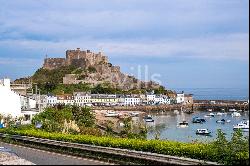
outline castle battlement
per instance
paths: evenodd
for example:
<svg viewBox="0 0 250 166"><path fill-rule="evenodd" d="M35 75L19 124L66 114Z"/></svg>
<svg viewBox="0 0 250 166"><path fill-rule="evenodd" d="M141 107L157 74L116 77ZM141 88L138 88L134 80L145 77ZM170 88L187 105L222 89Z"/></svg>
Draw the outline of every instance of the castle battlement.
<svg viewBox="0 0 250 166"><path fill-rule="evenodd" d="M67 50L66 53L66 58L45 58L43 68L45 69L49 69L49 70L57 68L63 66L73 65L84 68L90 66L94 66L98 64L103 64L108 63L108 57L106 56L101 52L97 53L97 54L90 51L91 50L81 51L80 48L75 49L77 50Z"/></svg>

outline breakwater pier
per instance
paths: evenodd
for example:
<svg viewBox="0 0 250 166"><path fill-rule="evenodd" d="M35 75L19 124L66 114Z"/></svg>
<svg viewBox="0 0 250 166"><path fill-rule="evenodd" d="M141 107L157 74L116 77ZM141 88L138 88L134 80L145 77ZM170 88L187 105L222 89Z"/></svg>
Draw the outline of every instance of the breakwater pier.
<svg viewBox="0 0 250 166"><path fill-rule="evenodd" d="M149 105L129 106L109 106L111 107L105 106L93 107L94 110L104 110L123 111L140 111L144 112L153 111L165 111L184 110L191 110L202 111L210 109L213 111L224 111L226 112L230 110L230 109L234 109L244 111L249 111L249 103L246 101L218 100L212 100L214 101L208 100L194 100L194 103L190 104L184 104L186 105L180 104L160 105Z"/></svg>

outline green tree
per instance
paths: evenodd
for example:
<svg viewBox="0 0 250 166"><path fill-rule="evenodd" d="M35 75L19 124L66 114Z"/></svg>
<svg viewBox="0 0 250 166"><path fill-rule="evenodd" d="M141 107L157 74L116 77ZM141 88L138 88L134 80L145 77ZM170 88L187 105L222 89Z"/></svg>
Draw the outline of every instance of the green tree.
<svg viewBox="0 0 250 166"><path fill-rule="evenodd" d="M78 126L93 127L94 127L95 123L95 116L92 111L90 107L79 107L75 105L73 106L72 107L72 111L74 119L78 125Z"/></svg>

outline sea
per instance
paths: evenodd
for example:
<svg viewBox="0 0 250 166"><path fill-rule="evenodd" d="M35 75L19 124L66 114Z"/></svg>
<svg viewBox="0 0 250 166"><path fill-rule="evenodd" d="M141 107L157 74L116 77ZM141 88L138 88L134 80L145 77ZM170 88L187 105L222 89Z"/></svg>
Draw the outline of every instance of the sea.
<svg viewBox="0 0 250 166"><path fill-rule="evenodd" d="M224 132L227 140L231 140L232 136L234 132L233 127L242 121L249 120L249 111L240 112L241 116L239 117L232 116L232 112L228 112L221 115L217 115L217 112L214 112L215 116L213 117L207 117L205 116L211 112L205 111L207 110L201 111L195 111L191 114L187 114L180 110L173 112L174 111L165 112L160 110L157 112L153 112L149 113L155 121L153 122L145 122L142 116L131 118L135 122L144 122L148 130L147 139L155 139L158 134L158 138L162 140L168 140L182 142L191 142L195 141L202 142L209 142L214 141L217 137L217 130L220 129ZM212 133L208 136L200 135L195 134L197 129L207 129ZM205 118L206 122L204 123L192 123L192 119L195 117ZM188 122L188 127L183 128L178 126L178 123L183 121ZM243 136L249 138L249 131L244 131ZM220 123L216 122L223 119L230 122Z"/></svg>
<svg viewBox="0 0 250 166"><path fill-rule="evenodd" d="M245 101L249 99L249 88L172 88L178 93L184 91L184 93L189 94L193 94L193 98L196 100L243 100Z"/></svg>
<svg viewBox="0 0 250 166"><path fill-rule="evenodd" d="M158 131L160 140L169 140L181 142L190 142L194 141L203 142L210 142L215 140L217 136L217 130L220 129L224 132L227 140L231 140L232 136L234 132L233 127L242 121L249 120L249 112L240 112L241 116L237 117L231 116L231 111L224 115L218 116L215 112L215 117L208 118L204 116L211 112L203 111L196 111L192 114L188 114L184 113L179 110L178 115L172 112L162 113L160 112L156 114L151 114L153 119L156 120L152 123L146 121L146 125L148 128L148 132L147 139L155 139L156 134ZM196 135L196 129L208 129L212 134L208 136L200 135ZM202 124L192 123L192 119L195 117L205 118L206 122ZM188 127L182 128L178 127L178 123L184 120L188 122ZM230 120L230 122L226 123L217 123L216 121L221 119ZM243 132L243 136L249 137L249 131L247 132Z"/></svg>

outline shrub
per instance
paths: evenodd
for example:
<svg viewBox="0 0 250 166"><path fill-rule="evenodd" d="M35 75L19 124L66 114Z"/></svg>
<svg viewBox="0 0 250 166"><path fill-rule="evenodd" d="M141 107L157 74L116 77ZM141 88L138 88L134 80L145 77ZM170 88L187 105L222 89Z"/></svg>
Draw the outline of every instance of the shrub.
<svg viewBox="0 0 250 166"><path fill-rule="evenodd" d="M87 135L79 135L81 134L73 135L74 134L51 133L35 129L29 129L25 130L19 129L5 129L0 129L0 131L5 133L22 135L31 136L42 138L52 139L61 141L65 141L79 143L89 144L102 146L118 148L130 149L134 150L151 152L169 155L186 157L205 160L214 161L225 164L249 164L249 150L245 150L246 142L241 142L244 144L244 148L237 149L232 151L226 151L231 149L230 148L225 150L219 143L227 144L227 142L224 142L224 136L220 133L215 143L184 143L172 141L156 140L147 140L135 139L121 138L107 137L102 137ZM235 144L235 137L242 138L240 134L236 135L228 146L235 146L233 145L229 145L234 142ZM220 156L228 155L228 158L224 158L223 160L220 160ZM240 138L236 140L241 140Z"/></svg>

